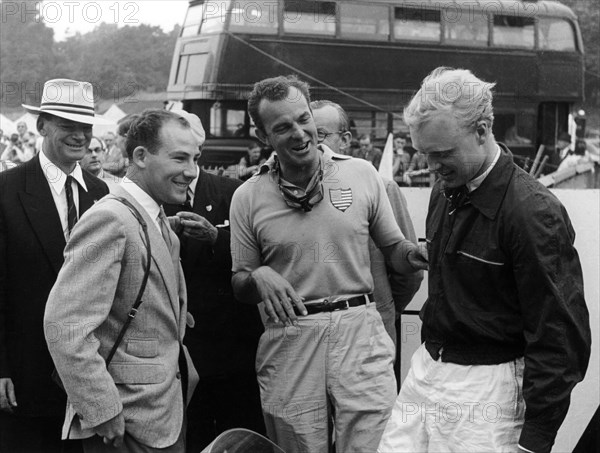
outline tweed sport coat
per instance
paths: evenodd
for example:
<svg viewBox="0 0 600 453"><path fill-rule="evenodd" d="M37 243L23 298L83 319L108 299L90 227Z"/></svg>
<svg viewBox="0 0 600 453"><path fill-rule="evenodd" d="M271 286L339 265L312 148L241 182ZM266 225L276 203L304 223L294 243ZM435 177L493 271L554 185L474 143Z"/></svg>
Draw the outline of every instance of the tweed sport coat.
<svg viewBox="0 0 600 453"><path fill-rule="evenodd" d="M43 318L46 301L63 263L65 240L60 220L48 182L42 171L38 154L33 159L10 170L0 173L0 377L10 377L14 383L18 406L15 410L16 415L35 417L46 416L63 417L65 408L65 396L50 379L53 368L53 364L44 339ZM83 170L83 178L88 190L79 189L79 210L80 216L109 191L105 183Z"/></svg>
<svg viewBox="0 0 600 453"><path fill-rule="evenodd" d="M188 294L188 310L193 314L197 326L186 334L185 342L195 362L199 364L198 369L201 378L210 378L255 373L255 357L259 339L264 330L257 306L239 302L234 298L231 283L231 267L230 233L228 227L218 227L217 240L213 246L184 236L181 237L181 257L186 279ZM231 201L234 191L243 183L239 180L210 174L201 169L195 190L193 207L192 211L202 216L214 225L222 225L228 222ZM166 215L174 215L184 208L180 205L164 205Z"/></svg>
<svg viewBox="0 0 600 453"><path fill-rule="evenodd" d="M185 283L182 268L175 269L169 251L158 228L146 212L127 191L119 187L88 211L76 225L65 251L65 263L49 296L45 316L46 338L50 352L68 394L68 405L63 432L63 439L69 432L71 438L92 436L91 428L111 419L123 410L126 432L145 445L162 449L175 443L182 427L185 404L182 392L182 375L187 367L188 401L198 380L197 373L182 343L186 326L187 308ZM136 298L143 277L146 252L142 227L129 209L113 196L124 197L135 206L147 223L152 251L152 261L147 285L138 312L107 370L105 360ZM179 362L180 353L185 356L184 364Z"/></svg>

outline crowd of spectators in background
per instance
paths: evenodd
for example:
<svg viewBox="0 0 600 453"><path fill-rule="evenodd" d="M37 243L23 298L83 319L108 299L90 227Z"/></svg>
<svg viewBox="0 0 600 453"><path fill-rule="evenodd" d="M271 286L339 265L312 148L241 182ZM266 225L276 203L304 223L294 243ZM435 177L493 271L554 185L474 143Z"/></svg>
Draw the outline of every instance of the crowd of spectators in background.
<svg viewBox="0 0 600 453"><path fill-rule="evenodd" d="M114 132L108 132L93 141L96 152L86 160L91 163L91 167L81 164L84 168L100 178L118 183L125 173L129 161L124 148L127 128L138 115L132 114L121 119L117 124ZM393 178L399 186L429 186L430 182L427 158L413 147L410 135L404 132L396 132L393 139ZM27 128L27 124L22 121L17 124L17 133L6 134L0 128L0 172L28 161L38 154L42 145L42 137ZM598 161L598 152L589 140L577 139L574 143L569 134L565 132L558 134L556 146L548 148L551 156L546 165L545 175L550 171L561 171L587 162ZM273 151L257 142L252 142L248 147L247 151L237 164L227 168L221 167L214 172L220 175L233 177L244 181L250 178L269 157ZM369 161L378 170L384 151L375 145L373 137L368 134L361 134L357 139L352 139L346 154Z"/></svg>

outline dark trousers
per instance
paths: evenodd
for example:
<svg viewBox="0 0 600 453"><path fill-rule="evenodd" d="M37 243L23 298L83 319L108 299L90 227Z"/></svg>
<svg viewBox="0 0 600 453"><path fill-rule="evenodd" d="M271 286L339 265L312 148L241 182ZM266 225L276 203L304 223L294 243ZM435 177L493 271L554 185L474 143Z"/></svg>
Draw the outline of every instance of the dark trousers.
<svg viewBox="0 0 600 453"><path fill-rule="evenodd" d="M61 434L64 417L26 417L0 412L0 453L81 453L82 449L81 442L77 440L71 440L61 441Z"/></svg>
<svg viewBox="0 0 600 453"><path fill-rule="evenodd" d="M260 396L255 374L251 374L214 378L201 377L187 410L188 427L186 444L188 453L198 453L214 440L220 433L233 428L245 428L264 435L265 429L260 400Z"/></svg>

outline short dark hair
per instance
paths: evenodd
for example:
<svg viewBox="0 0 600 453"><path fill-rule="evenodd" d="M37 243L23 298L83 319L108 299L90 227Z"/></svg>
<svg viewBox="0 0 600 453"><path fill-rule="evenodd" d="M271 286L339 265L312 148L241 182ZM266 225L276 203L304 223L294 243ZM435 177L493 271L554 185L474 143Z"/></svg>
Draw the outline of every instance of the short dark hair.
<svg viewBox="0 0 600 453"><path fill-rule="evenodd" d="M348 115L344 109L338 104L334 102L327 100L316 100L310 103L312 110L317 110L326 106L330 106L334 108L338 112L339 118L339 125L338 123L339 130L345 132L349 130L350 123Z"/></svg>
<svg viewBox="0 0 600 453"><path fill-rule="evenodd" d="M131 125L136 119L140 117L140 114L136 113L134 114L130 114L118 120L117 125L117 133L119 136L126 137L128 133L129 129Z"/></svg>
<svg viewBox="0 0 600 453"><path fill-rule="evenodd" d="M265 79L255 83L248 100L248 112L257 128L265 133L264 126L260 118L259 111L260 102L264 99L272 102L282 100L286 98L291 87L298 89L305 98L308 105L310 105L310 97L309 86L307 83L300 80L294 75L289 75Z"/></svg>
<svg viewBox="0 0 600 453"><path fill-rule="evenodd" d="M128 157L131 159L133 155L133 151L140 146L145 147L150 153L155 154L160 146L160 132L163 126L170 121L178 122L182 127L191 128L189 122L184 118L172 112L160 109L147 109L133 119L126 133L126 149Z"/></svg>

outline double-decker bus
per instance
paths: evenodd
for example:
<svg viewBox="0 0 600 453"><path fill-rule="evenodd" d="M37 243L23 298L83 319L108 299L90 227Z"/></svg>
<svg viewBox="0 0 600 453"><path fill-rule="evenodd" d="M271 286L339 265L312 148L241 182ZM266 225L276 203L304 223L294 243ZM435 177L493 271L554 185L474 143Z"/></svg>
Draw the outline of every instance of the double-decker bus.
<svg viewBox="0 0 600 453"><path fill-rule="evenodd" d="M425 76L435 67L444 66L470 69L483 80L496 82L494 134L518 155L532 157L541 143L552 148L559 133L568 130L568 118L573 105L583 99L583 46L576 16L569 8L557 2L542 0L379 0L374 1L240 0L199 1L191 1L175 50L168 89L169 99L201 117L207 131L202 163L207 167L235 165L254 136L252 124L246 110L246 99L254 83L266 77L293 73L311 84L313 99L328 99L339 103L350 113L354 134L369 134L374 140L383 140L388 133L407 130L402 120L402 110Z"/></svg>

